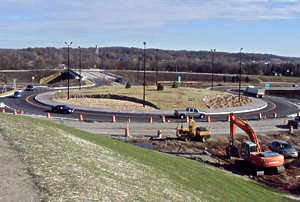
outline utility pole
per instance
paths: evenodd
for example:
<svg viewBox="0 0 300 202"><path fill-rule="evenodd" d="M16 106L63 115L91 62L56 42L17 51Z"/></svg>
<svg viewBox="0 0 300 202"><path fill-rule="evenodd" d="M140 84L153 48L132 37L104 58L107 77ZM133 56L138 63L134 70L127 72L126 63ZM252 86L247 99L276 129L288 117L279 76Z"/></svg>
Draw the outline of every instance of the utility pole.
<svg viewBox="0 0 300 202"><path fill-rule="evenodd" d="M242 66L241 57L241 53L243 49L244 48L240 48L240 64L239 75L240 73L239 82L239 102L241 102L241 74Z"/></svg>
<svg viewBox="0 0 300 202"><path fill-rule="evenodd" d="M214 76L214 56L216 49L211 49L211 55L212 53L211 62L211 90L213 90L213 86Z"/></svg>
<svg viewBox="0 0 300 202"><path fill-rule="evenodd" d="M156 67L156 87L158 84L158 49L156 49L155 61Z"/></svg>
<svg viewBox="0 0 300 202"><path fill-rule="evenodd" d="M67 99L71 98L70 97L70 93L69 95L70 87L70 47L72 44L72 42L65 42L65 43L68 47L68 75L67 73L68 80L68 84Z"/></svg>
<svg viewBox="0 0 300 202"><path fill-rule="evenodd" d="M144 48L144 55L143 53L144 59L143 57L144 61L143 59L144 74L143 90L143 107L145 107L145 98L146 100L145 96L146 80L146 42L143 42Z"/></svg>
<svg viewBox="0 0 300 202"><path fill-rule="evenodd" d="M81 86L82 72L82 62L81 49L79 45L78 49L79 47L79 69L80 67L79 74L80 74L79 81L79 88L81 91Z"/></svg>

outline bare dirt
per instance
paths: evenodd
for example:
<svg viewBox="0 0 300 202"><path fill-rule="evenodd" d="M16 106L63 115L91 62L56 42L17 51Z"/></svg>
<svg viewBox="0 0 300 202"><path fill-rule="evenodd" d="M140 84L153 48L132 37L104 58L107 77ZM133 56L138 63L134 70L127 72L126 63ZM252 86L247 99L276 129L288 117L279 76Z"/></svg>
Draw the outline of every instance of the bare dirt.
<svg viewBox="0 0 300 202"><path fill-rule="evenodd" d="M151 139L137 140L132 140L132 143L144 146L158 151L175 155L206 163L217 167L223 169L227 170L236 174L250 178L265 184L278 190L279 191L284 191L296 195L300 195L300 158L285 159L285 171L279 174L269 173L263 176L256 177L251 170L245 169L245 165L241 166L239 159L227 159L225 150L229 143L228 139L223 135L215 135L205 143L193 141L184 141L173 138L156 139L156 138ZM272 140L285 140L293 144L298 151L300 150L300 133L295 135L291 135L286 132L279 132L270 134L266 133L259 136L263 149L268 151L267 143ZM248 136L240 136L236 138L236 145L239 145L243 141L247 140ZM239 161L239 164L235 163Z"/></svg>
<svg viewBox="0 0 300 202"><path fill-rule="evenodd" d="M28 173L24 164L18 157L19 154L9 146L7 142L3 138L1 134L0 136L0 194L0 201L6 202L9 201L22 201L27 202L36 201L40 201L39 189L34 185L32 177Z"/></svg>

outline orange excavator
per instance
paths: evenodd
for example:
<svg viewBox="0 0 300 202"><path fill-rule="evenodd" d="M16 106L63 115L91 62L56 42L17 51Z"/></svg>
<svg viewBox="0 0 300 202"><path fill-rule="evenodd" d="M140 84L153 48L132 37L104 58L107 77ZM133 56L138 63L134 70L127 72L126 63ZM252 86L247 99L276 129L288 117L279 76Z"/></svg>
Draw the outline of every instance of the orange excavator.
<svg viewBox="0 0 300 202"><path fill-rule="evenodd" d="M238 117L234 116L231 112L230 117L230 145L226 148L226 152L229 157L233 156L240 157L245 161L250 162L253 167L254 167L256 175L264 175L264 171L269 168L276 171L277 174L284 170L284 156L279 154L275 152L271 152L269 151L263 152L259 141L257 135L251 127L244 121ZM246 141L241 143L241 147L240 151L234 144L234 140L236 135L236 125L240 128L246 133L247 133L251 141Z"/></svg>

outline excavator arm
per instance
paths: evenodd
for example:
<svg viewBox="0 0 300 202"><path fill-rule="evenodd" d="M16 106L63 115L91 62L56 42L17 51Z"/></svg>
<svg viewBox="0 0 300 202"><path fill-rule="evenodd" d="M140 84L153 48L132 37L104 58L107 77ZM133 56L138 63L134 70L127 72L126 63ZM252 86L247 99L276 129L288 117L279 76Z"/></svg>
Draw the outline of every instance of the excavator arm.
<svg viewBox="0 0 300 202"><path fill-rule="evenodd" d="M258 152L262 152L262 149L258 139L257 135L254 131L246 122L239 118L234 116L232 112L230 115L230 134L231 140L230 140L232 147L234 143L234 139L236 134L236 126L237 126L243 130L249 137L251 141L257 145Z"/></svg>

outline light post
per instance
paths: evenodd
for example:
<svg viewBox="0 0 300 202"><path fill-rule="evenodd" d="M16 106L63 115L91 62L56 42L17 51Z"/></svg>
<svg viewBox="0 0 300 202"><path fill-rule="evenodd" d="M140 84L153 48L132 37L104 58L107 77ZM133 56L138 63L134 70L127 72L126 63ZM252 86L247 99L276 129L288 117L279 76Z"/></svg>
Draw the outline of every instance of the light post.
<svg viewBox="0 0 300 202"><path fill-rule="evenodd" d="M156 78L155 76L156 80L155 78L156 82L156 87L158 84L158 49L156 49L156 55L155 59L156 69Z"/></svg>
<svg viewBox="0 0 300 202"><path fill-rule="evenodd" d="M243 49L244 48L240 48L240 62L239 75L240 73L239 80L239 103L241 100L241 74L242 70L241 72L242 68L241 55L241 53Z"/></svg>
<svg viewBox="0 0 300 202"><path fill-rule="evenodd" d="M210 59L212 59L211 62L211 90L213 90L213 86L214 74L214 54L216 50L217 49L211 49L212 58Z"/></svg>
<svg viewBox="0 0 300 202"><path fill-rule="evenodd" d="M81 50L80 46L78 47L79 51L79 69L80 67L79 74L79 88L81 91L81 83L82 75L81 77L82 71L82 61Z"/></svg>
<svg viewBox="0 0 300 202"><path fill-rule="evenodd" d="M65 43L68 47L68 75L67 73L68 81L68 88L67 95L67 99L69 99L70 95L69 96L70 81L70 50L69 52L70 48L71 44L72 46L72 42L65 42Z"/></svg>
<svg viewBox="0 0 300 202"><path fill-rule="evenodd" d="M146 48L146 42L143 42L144 47L143 58L144 75L143 90L143 107L145 107L145 95L146 81L146 70L145 72L146 68L146 50L145 52Z"/></svg>

